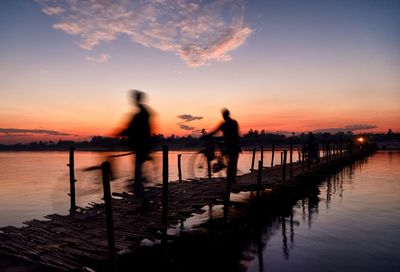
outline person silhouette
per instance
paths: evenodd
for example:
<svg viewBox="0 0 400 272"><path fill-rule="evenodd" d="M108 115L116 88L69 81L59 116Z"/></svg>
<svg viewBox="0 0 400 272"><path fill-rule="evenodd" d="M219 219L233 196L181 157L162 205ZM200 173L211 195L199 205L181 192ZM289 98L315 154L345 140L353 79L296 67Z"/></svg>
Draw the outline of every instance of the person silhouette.
<svg viewBox="0 0 400 272"><path fill-rule="evenodd" d="M236 175L237 171L237 166L239 154L241 150L239 143L239 127L238 122L230 117L230 111L225 108L222 110L222 114L224 121L215 129L206 135L211 136L215 134L220 131L222 132L225 145L226 149L226 152L228 160L227 175L227 180L230 182L235 182Z"/></svg>
<svg viewBox="0 0 400 272"><path fill-rule="evenodd" d="M150 154L152 148L151 133L150 112L143 102L145 96L144 92L137 90L132 90L132 97L133 103L138 109L137 113L133 116L126 129L122 130L119 134L119 136L127 136L129 146L136 155L134 169L134 192L137 197L142 199L142 207L146 207L149 203L145 191L143 183L143 166L144 162L151 159Z"/></svg>

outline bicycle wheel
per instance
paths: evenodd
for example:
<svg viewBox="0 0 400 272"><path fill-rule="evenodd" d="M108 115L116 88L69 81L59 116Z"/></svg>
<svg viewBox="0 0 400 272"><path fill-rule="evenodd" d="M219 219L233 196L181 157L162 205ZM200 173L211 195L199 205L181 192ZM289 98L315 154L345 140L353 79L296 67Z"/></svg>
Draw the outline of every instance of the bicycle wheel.
<svg viewBox="0 0 400 272"><path fill-rule="evenodd" d="M221 173L225 171L223 170L226 170L228 163L226 156L221 153L222 152L217 152L215 159L215 160L212 161L212 172L215 173Z"/></svg>
<svg viewBox="0 0 400 272"><path fill-rule="evenodd" d="M207 176L208 171L207 166L207 160L206 156L202 153L196 153L191 156L191 157L188 164L189 168L188 170L188 174L190 178L198 178Z"/></svg>

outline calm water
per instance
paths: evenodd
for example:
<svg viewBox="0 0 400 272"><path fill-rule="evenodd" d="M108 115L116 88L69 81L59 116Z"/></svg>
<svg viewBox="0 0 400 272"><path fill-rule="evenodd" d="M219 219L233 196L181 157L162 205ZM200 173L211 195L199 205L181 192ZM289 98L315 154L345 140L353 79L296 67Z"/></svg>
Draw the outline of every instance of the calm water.
<svg viewBox="0 0 400 272"><path fill-rule="evenodd" d="M21 226L23 222L35 218L40 219L44 216L52 213L67 214L69 207L69 169L66 165L69 159L68 152L0 152L0 227L8 225ZM75 152L76 183L77 205L85 208L89 202L101 202L102 193L101 170L88 172L82 170L87 167L98 165L110 155L121 154L125 152ZM133 156L116 157L111 160L116 178L112 183L112 190L116 192L129 191L127 187L130 183L133 175ZM206 176L205 169L194 167L192 162L195 152L183 152L170 152L169 159L169 172L170 180L178 180L177 159L177 153L182 154L182 169L183 179ZM147 186L161 183L161 165L162 154L158 151L154 156L154 160L145 164L146 175L151 182ZM239 161L239 174L248 172L251 164L251 152L242 152ZM270 164L270 153L265 153L265 162ZM259 153L255 159L259 160ZM225 175L222 171L219 175Z"/></svg>
<svg viewBox="0 0 400 272"><path fill-rule="evenodd" d="M210 263L208 268L223 267L235 271L256 271L400 271L400 152L378 152L363 162L354 164L317 185L306 198L298 201L294 206L274 207L275 212L264 215L257 214L255 219L239 222L239 227L229 239L219 241L217 236L213 237L211 242L214 246L217 240L216 253L208 245L196 245L192 241L184 247L191 246L191 251L180 250L176 257L176 263L189 262L187 267L198 266L199 256L202 264ZM69 200L67 195L68 189L68 154L59 152L23 152L19 153L0 153L0 225L20 225L24 221L51 213L67 213ZM78 204L83 206L92 201L99 201L102 193L99 173L80 171L85 167L101 163L109 153L89 152L77 152L76 156ZM123 157L115 159L114 163L118 179L113 182L113 191L126 191L127 180L132 176L131 158ZM154 162L148 165L148 175L158 183L161 175L160 160L161 154L157 153ZM244 152L241 157L239 165L242 173L248 171L252 154ZM177 176L176 165L177 152L170 152L170 179L175 180ZM182 153L184 178L189 178L189 159L193 153ZM271 159L267 153L265 160L268 165ZM195 176L203 176L205 172L196 172ZM209 256L202 258L204 252L209 252ZM207 239L199 239L202 244ZM202 222L206 216L197 221Z"/></svg>
<svg viewBox="0 0 400 272"><path fill-rule="evenodd" d="M282 271L400 271L400 152L378 152L364 163L343 171L319 185L319 195L298 202L292 209L293 219L288 216L273 219L263 230L260 241L249 243L247 249L243 251L243 255L251 255L251 258L244 258L242 262L249 271Z"/></svg>

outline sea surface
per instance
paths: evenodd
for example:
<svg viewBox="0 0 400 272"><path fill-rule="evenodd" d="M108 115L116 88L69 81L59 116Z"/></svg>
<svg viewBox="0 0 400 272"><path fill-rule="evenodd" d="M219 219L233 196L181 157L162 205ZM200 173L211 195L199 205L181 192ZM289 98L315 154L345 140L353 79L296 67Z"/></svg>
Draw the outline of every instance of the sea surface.
<svg viewBox="0 0 400 272"><path fill-rule="evenodd" d="M253 258L243 258L242 263L248 271L391 271L400 271L400 151L385 152L381 151L363 161L345 169L321 183L318 187L316 195L310 195L306 198L298 201L287 214L273 219L263 229L259 239L248 243L247 249L243 250L243 257L253 254Z"/></svg>

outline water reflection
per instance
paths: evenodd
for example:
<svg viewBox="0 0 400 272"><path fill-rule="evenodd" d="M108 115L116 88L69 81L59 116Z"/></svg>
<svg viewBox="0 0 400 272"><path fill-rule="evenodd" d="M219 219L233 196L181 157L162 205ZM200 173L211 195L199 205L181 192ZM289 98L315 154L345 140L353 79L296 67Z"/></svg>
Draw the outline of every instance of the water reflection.
<svg viewBox="0 0 400 272"><path fill-rule="evenodd" d="M290 195L282 199L266 199L252 202L247 206L238 205L231 208L229 224L223 229L222 206L206 207L203 214L192 217L192 223L186 221L179 225L180 238L169 246L169 255L171 259L170 268L175 271L297 271L321 271L325 270L336 271L375 271L380 270L397 271L399 255L394 249L400 245L398 237L400 227L399 214L400 204L398 198L400 187L395 181L400 175L398 163L391 177L393 188L387 190L378 201L391 201L393 218L376 219L374 212L362 214L358 210L363 210L369 202L371 191L376 190L376 182L382 173L392 169L395 164L400 162L400 152L391 163L387 155L379 153L370 160L366 160L355 163L332 175L321 183L311 183L295 196ZM379 230L372 233L368 223L384 226ZM382 266L371 258L371 252L381 260ZM392 232L386 233L384 227L390 226ZM381 236L380 231L391 237ZM372 170L377 176L370 176Z"/></svg>
<svg viewBox="0 0 400 272"><path fill-rule="evenodd" d="M350 216L353 209L359 209L356 207L341 205L345 202L353 202L356 194L366 194L371 192L363 192L374 188L375 184L361 184L365 179L364 174L366 166L370 166L366 171L372 170L367 159L353 164L327 178L323 183L312 185L307 188L307 195L285 208L280 206L278 214L271 214L270 221L271 223L261 227L267 229L266 233L273 233L268 237L262 238L263 242L258 241L250 242L244 250L246 257L246 267L242 271L290 271L297 270L319 271L324 270L341 271L345 268L354 267L348 271L376 271L377 266L386 271L396 271L399 267L398 252L389 251L384 247L378 249L376 239L385 239L380 233L371 238L368 234L364 237L357 227L360 227L350 220L358 221ZM362 247L369 242L364 242L372 239L371 246L363 249L368 254L361 256L362 251L348 252L343 252L336 250L332 256L324 255L325 251L329 252L331 248L342 247L341 240L346 240L348 235L356 240L355 247ZM381 164L381 160L393 155L387 155L377 154L374 159L374 169L378 170L377 177L381 174L379 170L386 172L393 168L386 165L386 168L375 168ZM368 264L370 259L368 253L372 251L381 258L385 260L385 266L375 263ZM265 245L252 255L253 262L248 260L251 247L261 244ZM386 241L392 249L400 244L399 238L393 241L394 235ZM341 224L348 218L347 224L352 224L353 228L341 233ZM368 221L359 220L358 224L387 224L380 222L373 222L374 218L370 217ZM392 176L392 182L400 171L397 165ZM356 203L361 207L369 200L363 195L362 202ZM396 209L391 211L398 219L400 212ZM335 222L337 213L343 221ZM395 191L399 193L399 187L393 182ZM397 163L400 162L400 154L396 153ZM279 256L279 246L281 250L281 260ZM322 206L324 214L320 216ZM334 234L326 230L335 230ZM296 246L296 237L300 240ZM334 215L329 215L331 208ZM395 227L400 227L399 221ZM304 229L304 223L309 231ZM311 239L305 235L314 236ZM325 258L319 258L322 253ZM388 160L390 166L393 161ZM397 208L400 204L397 199ZM307 260L311 261L306 266ZM293 255L294 260L290 261ZM312 257L313 253L317 257Z"/></svg>

